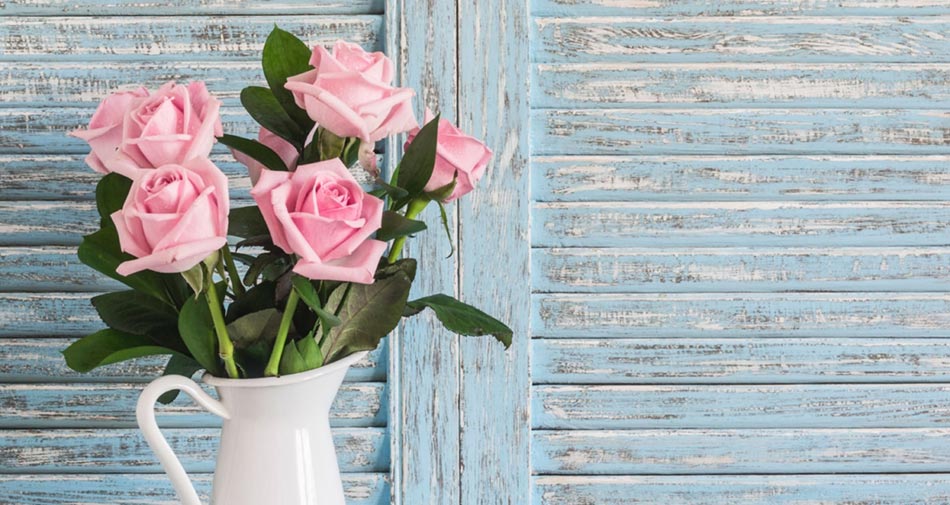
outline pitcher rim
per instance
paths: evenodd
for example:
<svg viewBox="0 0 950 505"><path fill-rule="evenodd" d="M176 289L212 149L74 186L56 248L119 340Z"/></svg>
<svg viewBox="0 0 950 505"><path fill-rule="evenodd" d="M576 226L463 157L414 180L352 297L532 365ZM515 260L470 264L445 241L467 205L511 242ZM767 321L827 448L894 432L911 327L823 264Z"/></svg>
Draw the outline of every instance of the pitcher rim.
<svg viewBox="0 0 950 505"><path fill-rule="evenodd" d="M298 383L345 369L366 356L370 351L358 351L330 364L308 371L283 376L246 379L237 379L217 377L206 373L202 376L202 381L206 384L216 387L250 388L283 386Z"/></svg>

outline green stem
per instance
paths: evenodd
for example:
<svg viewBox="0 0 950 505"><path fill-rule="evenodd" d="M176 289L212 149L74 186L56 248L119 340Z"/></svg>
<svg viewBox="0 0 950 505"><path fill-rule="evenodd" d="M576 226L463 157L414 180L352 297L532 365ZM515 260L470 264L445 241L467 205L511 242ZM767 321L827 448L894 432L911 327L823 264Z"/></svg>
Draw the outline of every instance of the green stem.
<svg viewBox="0 0 950 505"><path fill-rule="evenodd" d="M297 291L291 288L281 320L270 358L265 368L264 376L275 377L278 375L280 361L285 345L290 326L299 298Z"/></svg>
<svg viewBox="0 0 950 505"><path fill-rule="evenodd" d="M245 288L239 275L228 245L226 245L221 249L230 280L231 287L234 291L235 296L239 296L245 294Z"/></svg>
<svg viewBox="0 0 950 505"><path fill-rule="evenodd" d="M239 378L240 376L234 358L234 347L228 335L220 300L213 282L206 292L206 299L208 303L219 345L219 355L224 362L226 371L230 378Z"/></svg>
<svg viewBox="0 0 950 505"><path fill-rule="evenodd" d="M409 204L405 216L408 219L413 219L419 215L426 207L430 202L430 200L423 198L415 198ZM388 257L388 263L392 264L399 259L407 238L406 236L395 238Z"/></svg>

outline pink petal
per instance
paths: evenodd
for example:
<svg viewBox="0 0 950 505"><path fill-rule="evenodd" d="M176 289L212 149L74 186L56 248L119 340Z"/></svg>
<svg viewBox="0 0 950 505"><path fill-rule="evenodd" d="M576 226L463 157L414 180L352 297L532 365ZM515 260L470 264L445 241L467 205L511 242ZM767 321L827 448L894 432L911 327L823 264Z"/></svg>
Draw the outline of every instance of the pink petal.
<svg viewBox="0 0 950 505"><path fill-rule="evenodd" d="M349 256L328 262L319 262L299 261L294 268L295 273L311 279L330 280L346 282L354 282L364 284L372 284L374 280L374 274L380 258L388 245L384 242L375 240L367 240Z"/></svg>
<svg viewBox="0 0 950 505"><path fill-rule="evenodd" d="M119 275L127 276L143 270L149 270L162 273L178 273L188 270L207 258L210 254L224 246L228 240L223 237L214 237L203 240L179 245L173 248L162 250L143 257L121 263L116 270Z"/></svg>

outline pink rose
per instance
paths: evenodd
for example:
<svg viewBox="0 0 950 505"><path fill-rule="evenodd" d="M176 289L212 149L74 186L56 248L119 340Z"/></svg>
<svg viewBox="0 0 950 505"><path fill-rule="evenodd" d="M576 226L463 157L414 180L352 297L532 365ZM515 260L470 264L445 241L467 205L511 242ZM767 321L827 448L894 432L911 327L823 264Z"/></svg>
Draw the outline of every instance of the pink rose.
<svg viewBox="0 0 950 505"><path fill-rule="evenodd" d="M493 152L481 141L462 132L447 120L443 119L439 121L436 159L432 174L424 189L428 192L436 190L450 184L457 173L457 181L454 190L445 202L453 201L473 190L476 183L481 179L485 172ZM409 132L405 148L414 140L420 129L416 128ZM425 118L428 123L434 117L428 110Z"/></svg>
<svg viewBox="0 0 950 505"><path fill-rule="evenodd" d="M411 89L392 87L393 71L392 62L381 53L368 53L355 44L338 41L330 54L324 47L315 47L310 62L316 69L288 78L285 87L293 93L297 105L306 110L310 118L323 127L341 137L357 137L365 142L372 143L389 135L405 131L417 125L411 107L411 99L415 94Z"/></svg>
<svg viewBox="0 0 950 505"><path fill-rule="evenodd" d="M264 128L260 128L258 138L259 142L273 150L281 159L290 171L294 171L299 157L299 153L293 145L279 136ZM236 160L247 167L252 184L256 184L263 170L267 170L265 166L242 152L232 149L232 153ZM313 131L307 139L308 144L312 138Z"/></svg>
<svg viewBox="0 0 950 505"><path fill-rule="evenodd" d="M365 192L338 158L299 166L294 173L264 170L251 193L261 210L275 245L300 258L293 270L298 274L313 279L344 281L371 284L379 260L387 244L368 237L381 227L383 201Z"/></svg>
<svg viewBox="0 0 950 505"><path fill-rule="evenodd" d="M138 171L122 209L112 214L112 219L117 228L121 250L138 258L121 263L116 270L121 275L129 275L144 270L166 273L182 272L188 270L225 245L228 225L229 200L227 178L212 162L205 158L195 158L180 165L176 164L165 165L153 170Z"/></svg>
<svg viewBox="0 0 950 505"><path fill-rule="evenodd" d="M172 81L167 83L151 94L144 88L131 92L116 93L105 99L94 114L88 129L73 131L72 135L87 141L93 150L86 160L94 170L105 173L116 172L131 178L140 170L184 162L193 158L208 156L217 137L223 134L219 115L220 101L212 97L202 82L194 82L186 86L178 85Z"/></svg>

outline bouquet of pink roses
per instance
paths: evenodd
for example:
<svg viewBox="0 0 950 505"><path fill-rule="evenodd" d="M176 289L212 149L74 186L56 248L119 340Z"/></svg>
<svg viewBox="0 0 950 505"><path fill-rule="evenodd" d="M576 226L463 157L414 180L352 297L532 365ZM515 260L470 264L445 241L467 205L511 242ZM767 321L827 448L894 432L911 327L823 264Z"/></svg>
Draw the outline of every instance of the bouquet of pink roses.
<svg viewBox="0 0 950 505"><path fill-rule="evenodd" d="M505 324L447 295L439 294L409 301L409 291L416 274L417 260L399 258L406 238L427 228L416 216L430 203L440 206L445 225L444 205L470 192L486 169L491 153L482 143L435 116L419 129L412 109L413 90L393 86L393 64L381 53L368 53L358 46L340 41L329 51L319 46L312 51L293 35L275 27L263 49L263 72L269 87L250 86L241 91L241 104L261 126L258 141L224 134L219 116L220 103L200 81L185 85L168 82L153 93L144 88L116 93L103 100L87 127L72 134L90 143L89 167L104 174L95 191L102 227L84 238L78 252L82 262L132 289L95 296L91 302L108 328L78 340L64 351L68 365L78 371L149 355L169 355L166 373L190 375L202 369L217 377L246 378L292 374L319 367L358 351L372 349L404 318L430 307L448 330L467 335L492 335L508 347L513 333ZM230 209L227 178L208 157L216 140L231 148L235 157L249 168L255 205ZM380 180L374 143L400 132L409 132L404 154L388 182ZM348 170L359 165L376 180L368 192Z"/></svg>

